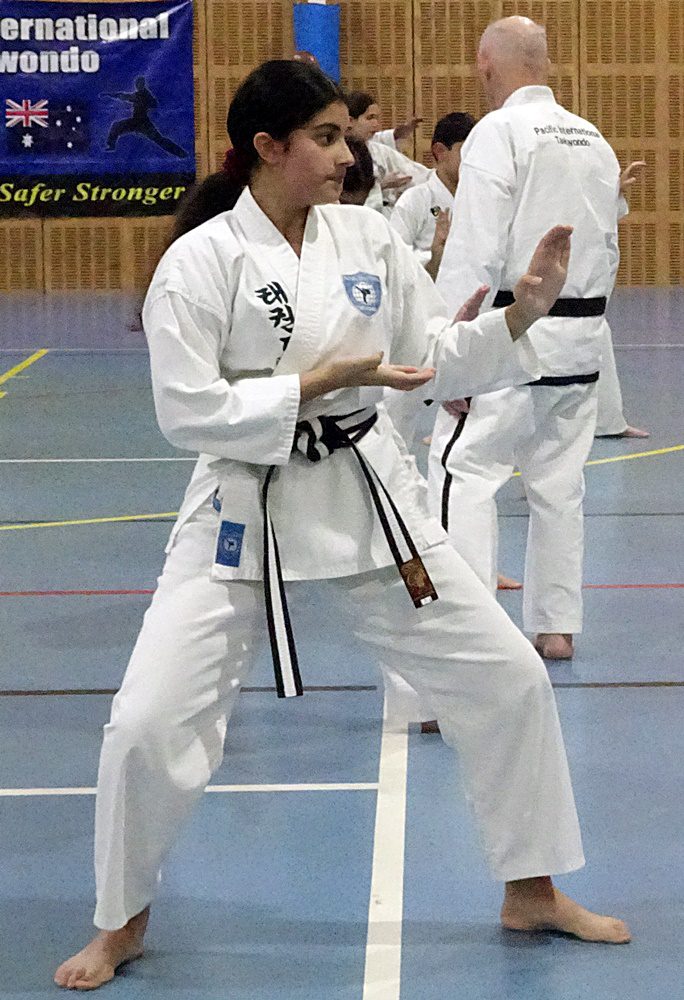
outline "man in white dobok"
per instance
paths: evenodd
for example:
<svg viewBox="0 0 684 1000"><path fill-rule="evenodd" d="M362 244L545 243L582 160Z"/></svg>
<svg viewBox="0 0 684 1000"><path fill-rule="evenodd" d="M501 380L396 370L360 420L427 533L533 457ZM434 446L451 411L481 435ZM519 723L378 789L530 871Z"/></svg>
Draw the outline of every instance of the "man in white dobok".
<svg viewBox="0 0 684 1000"><path fill-rule="evenodd" d="M574 226L573 249L566 284L549 317L538 323L530 333L543 368L543 377L528 386L506 389L474 398L469 413L456 418L439 409L430 455L430 500L433 512L439 514L457 549L485 582L495 587L497 558L496 492L519 467L530 507L523 608L524 630L534 634L536 648L548 659L569 659L573 653L573 636L582 629L582 599L584 467L596 427L597 384L606 325L604 311L616 274L620 171L615 154L595 126L559 106L547 84L549 65L545 28L526 18L514 16L494 22L483 32L478 53L478 69L492 111L479 122L464 145L451 226L436 284L451 309L461 304L481 284L491 287L483 307L499 308L512 300L512 290L539 235L556 219Z"/></svg>

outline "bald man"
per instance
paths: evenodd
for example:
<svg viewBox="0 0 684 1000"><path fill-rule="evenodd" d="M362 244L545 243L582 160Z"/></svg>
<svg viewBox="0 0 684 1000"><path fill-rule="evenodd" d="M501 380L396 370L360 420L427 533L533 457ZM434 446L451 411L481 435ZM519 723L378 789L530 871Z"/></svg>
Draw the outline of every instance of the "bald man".
<svg viewBox="0 0 684 1000"><path fill-rule="evenodd" d="M560 107L548 85L549 64L545 29L525 17L509 17L491 24L481 37L477 60L480 77L492 111L477 124L463 147L460 180L454 203L452 223L436 285L453 309L483 284L491 286L483 308L500 308L512 300L512 291L538 238L553 223L574 225L568 281L550 316L532 327L529 335L542 362L543 377L535 383L478 397L458 420L440 408L429 458L429 496L457 548L487 585L496 586L497 532L495 494L519 467L530 510L525 567L523 623L544 658L569 659L573 654L573 636L582 630L582 602L584 465L590 450L596 424L598 377L607 325L604 314L617 266L620 169L615 154L595 126Z"/></svg>

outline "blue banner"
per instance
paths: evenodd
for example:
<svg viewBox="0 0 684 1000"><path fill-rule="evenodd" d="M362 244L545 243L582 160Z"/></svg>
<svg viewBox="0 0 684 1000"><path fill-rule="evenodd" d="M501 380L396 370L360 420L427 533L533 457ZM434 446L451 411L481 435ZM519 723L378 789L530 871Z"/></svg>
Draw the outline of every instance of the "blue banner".
<svg viewBox="0 0 684 1000"><path fill-rule="evenodd" d="M0 153L0 216L74 216L170 214L195 175L192 37L192 0L118 3L68 3L3 0L0 9L0 100L4 115Z"/></svg>
<svg viewBox="0 0 684 1000"><path fill-rule="evenodd" d="M339 45L340 15L340 4L295 3L293 10L293 17L295 49L309 52L315 56L323 71L339 84L340 76Z"/></svg>

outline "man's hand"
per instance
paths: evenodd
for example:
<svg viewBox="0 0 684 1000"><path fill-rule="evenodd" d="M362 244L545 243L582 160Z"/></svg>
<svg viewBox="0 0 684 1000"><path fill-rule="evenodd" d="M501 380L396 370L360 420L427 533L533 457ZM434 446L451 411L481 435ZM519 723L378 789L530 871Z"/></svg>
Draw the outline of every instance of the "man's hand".
<svg viewBox="0 0 684 1000"><path fill-rule="evenodd" d="M512 338L516 340L537 320L547 315L560 293L566 281L570 252L570 239L573 227L560 225L552 229L543 236L536 248L529 265L528 271L516 285L513 291L515 302L504 311Z"/></svg>
<svg viewBox="0 0 684 1000"><path fill-rule="evenodd" d="M470 408L467 399L457 399L455 400L447 401L442 404L443 409L453 417L458 419L463 414L468 413Z"/></svg>
<svg viewBox="0 0 684 1000"><path fill-rule="evenodd" d="M470 321L474 320L478 315L484 299L490 290L490 287L486 285L481 285L473 295L469 297L463 305L459 309L454 317L453 322Z"/></svg>
<svg viewBox="0 0 684 1000"><path fill-rule="evenodd" d="M389 172L381 179L380 184L382 190L399 189L406 187L411 181L413 177L397 172Z"/></svg>
<svg viewBox="0 0 684 1000"><path fill-rule="evenodd" d="M396 126L393 132L394 138L397 143L411 138L415 132L418 126L424 119L420 117L413 117L406 123Z"/></svg>
<svg viewBox="0 0 684 1000"><path fill-rule="evenodd" d="M620 193L624 198L628 193L630 187L641 177L639 176L647 165L645 161L634 161L627 166L622 172L620 176L620 185L619 187Z"/></svg>
<svg viewBox="0 0 684 1000"><path fill-rule="evenodd" d="M451 220L451 214L449 210L439 209L436 217L435 231L431 246L431 251L434 257L436 254L441 259L445 244L450 230Z"/></svg>

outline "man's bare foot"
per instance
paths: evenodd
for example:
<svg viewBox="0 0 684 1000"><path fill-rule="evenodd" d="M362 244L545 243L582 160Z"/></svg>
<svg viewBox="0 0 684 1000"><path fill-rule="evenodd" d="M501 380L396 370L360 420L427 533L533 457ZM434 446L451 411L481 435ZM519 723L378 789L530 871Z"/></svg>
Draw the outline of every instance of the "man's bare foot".
<svg viewBox="0 0 684 1000"><path fill-rule="evenodd" d="M615 434L606 434L596 435L597 437L608 438L644 439L650 437L650 432L628 425L622 432Z"/></svg>
<svg viewBox="0 0 684 1000"><path fill-rule="evenodd" d="M428 435L422 439L422 443L426 446L430 446L432 442L432 435Z"/></svg>
<svg viewBox="0 0 684 1000"><path fill-rule="evenodd" d="M141 957L143 953L143 939L149 917L150 908L148 907L132 919L122 928L114 931L102 931L81 951L63 963L55 973L54 980L57 985L67 989L82 990L94 990L113 979L117 969L123 965Z"/></svg>
<svg viewBox="0 0 684 1000"><path fill-rule="evenodd" d="M547 634L541 633L536 636L534 643L534 647L543 659L558 660L570 660L573 656L573 638L571 634Z"/></svg>
<svg viewBox="0 0 684 1000"><path fill-rule="evenodd" d="M437 720L431 720L429 721L421 722L421 734L439 734L441 731Z"/></svg>
<svg viewBox="0 0 684 1000"><path fill-rule="evenodd" d="M584 941L601 943L623 944L632 940L629 928L622 920L593 913L566 896L554 887L550 879L540 878L507 883L501 918L502 925L509 930L532 932L553 931L570 934Z"/></svg>
<svg viewBox="0 0 684 1000"><path fill-rule="evenodd" d="M498 574L497 579L497 590L518 590L522 589L522 583L512 578L509 578L501 574Z"/></svg>

